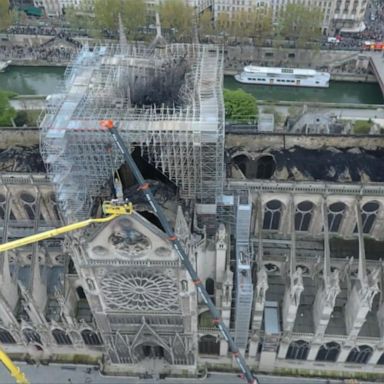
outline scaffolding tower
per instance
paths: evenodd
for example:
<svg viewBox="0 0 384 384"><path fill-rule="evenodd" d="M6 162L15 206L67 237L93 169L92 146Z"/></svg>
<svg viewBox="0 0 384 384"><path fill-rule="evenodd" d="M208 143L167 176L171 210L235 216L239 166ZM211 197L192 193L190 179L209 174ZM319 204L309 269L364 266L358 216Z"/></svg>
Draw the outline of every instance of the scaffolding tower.
<svg viewBox="0 0 384 384"><path fill-rule="evenodd" d="M88 217L95 199L102 198L106 186L114 173L124 161L111 140L110 135L99 128L99 120L110 119L115 121L128 148L139 147L143 156L178 186L181 198L194 200L202 204L215 204L222 194L224 174L224 111L222 91L223 73L223 56L221 47L211 45L169 44L159 48L149 48L139 45L126 43L122 45L85 46L67 69L63 89L58 93L48 97L46 109L41 119L41 150L49 176L55 187L58 202L66 217L78 220Z"/></svg>
<svg viewBox="0 0 384 384"><path fill-rule="evenodd" d="M252 269L252 257L249 243L252 212L252 204L248 192L245 191L238 196L237 195L236 214L236 276L235 274L236 286L235 321L235 341L240 349L245 350L247 346L253 298Z"/></svg>

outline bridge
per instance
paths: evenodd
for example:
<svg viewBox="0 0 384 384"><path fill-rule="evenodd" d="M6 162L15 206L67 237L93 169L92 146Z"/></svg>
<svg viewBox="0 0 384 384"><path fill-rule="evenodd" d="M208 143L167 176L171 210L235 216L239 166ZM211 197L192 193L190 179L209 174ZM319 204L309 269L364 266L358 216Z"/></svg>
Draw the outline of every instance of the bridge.
<svg viewBox="0 0 384 384"><path fill-rule="evenodd" d="M382 92L384 97L384 53L380 52L366 52L365 55L370 58L369 59L369 64L380 86Z"/></svg>

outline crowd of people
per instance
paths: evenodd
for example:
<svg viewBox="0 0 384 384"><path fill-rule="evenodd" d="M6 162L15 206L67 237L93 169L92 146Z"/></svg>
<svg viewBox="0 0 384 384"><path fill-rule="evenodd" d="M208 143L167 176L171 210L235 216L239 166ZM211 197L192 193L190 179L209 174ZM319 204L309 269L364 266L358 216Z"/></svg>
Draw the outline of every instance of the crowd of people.
<svg viewBox="0 0 384 384"><path fill-rule="evenodd" d="M87 36L86 30L79 29L75 31L71 29L62 27L62 28L57 27L39 26L12 25L7 30L7 34L18 34L31 35L56 36L60 34L63 34L67 36Z"/></svg>
<svg viewBox="0 0 384 384"><path fill-rule="evenodd" d="M0 57L6 60L21 61L41 62L54 63L68 63L76 53L77 49L76 47L64 46L56 47L58 46L41 46L29 47L24 45L14 44L10 44L0 43Z"/></svg>
<svg viewBox="0 0 384 384"><path fill-rule="evenodd" d="M62 28L58 28L42 26L10 26L7 31L10 34L23 34L39 36L53 36L40 45L27 46L12 42L11 39L0 42L0 57L1 57L7 60L20 61L37 61L51 63L68 63L82 45L79 41L75 40L73 35L70 30Z"/></svg>

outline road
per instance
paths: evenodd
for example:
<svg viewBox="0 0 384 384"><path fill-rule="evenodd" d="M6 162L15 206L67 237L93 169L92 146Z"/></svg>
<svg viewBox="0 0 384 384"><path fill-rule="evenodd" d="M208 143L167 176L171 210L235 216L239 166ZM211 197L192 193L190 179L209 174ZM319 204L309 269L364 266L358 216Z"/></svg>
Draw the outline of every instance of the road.
<svg viewBox="0 0 384 384"><path fill-rule="evenodd" d="M31 384L156 384L239 384L245 384L244 380L238 378L236 374L210 373L206 379L182 379L178 378L161 380L120 377L111 377L101 376L98 370L86 366L64 365L35 366L20 364L20 367ZM260 375L258 377L260 384L342 384L341 380L334 380L328 381L324 379L318 379L272 376ZM15 382L4 367L0 364L0 384L15 384Z"/></svg>

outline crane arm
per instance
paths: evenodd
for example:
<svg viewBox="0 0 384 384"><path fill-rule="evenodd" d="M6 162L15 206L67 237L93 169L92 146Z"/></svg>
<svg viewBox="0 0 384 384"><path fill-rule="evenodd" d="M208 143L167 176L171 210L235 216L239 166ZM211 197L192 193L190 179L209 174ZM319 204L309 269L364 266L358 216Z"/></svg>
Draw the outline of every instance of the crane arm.
<svg viewBox="0 0 384 384"><path fill-rule="evenodd" d="M91 224L96 223L103 223L108 222L112 220L118 216L125 214L131 214L133 211L133 207L131 203L121 203L111 201L113 202L103 202L103 212L109 216L102 218L93 218L82 221L39 233L19 239L2 244L0 244L0 253L20 247L53 237L69 232L83 228Z"/></svg>
<svg viewBox="0 0 384 384"><path fill-rule="evenodd" d="M107 129L111 134L133 175L139 185L139 189L144 193L146 199L151 206L158 218L174 249L190 276L212 316L213 322L219 330L224 338L227 342L237 363L248 383L249 384L258 384L257 380L253 375L239 349L233 339L228 328L221 318L220 312L215 306L201 281L198 276L189 259L187 254L170 225L161 207L152 194L149 184L146 183L140 171L130 153L127 149L123 140L118 131L111 120L103 120L100 124L103 129Z"/></svg>
<svg viewBox="0 0 384 384"><path fill-rule="evenodd" d="M93 223L101 223L110 221L118 215L111 215L105 218L93 219L89 219L50 230L32 235L19 239L2 244L0 244L0 253L17 248L56 236L72 231L83 228Z"/></svg>
<svg viewBox="0 0 384 384"><path fill-rule="evenodd" d="M11 376L15 378L17 384L29 384L29 383L25 376L20 370L12 361L4 351L0 348L0 360L8 370L10 372Z"/></svg>

